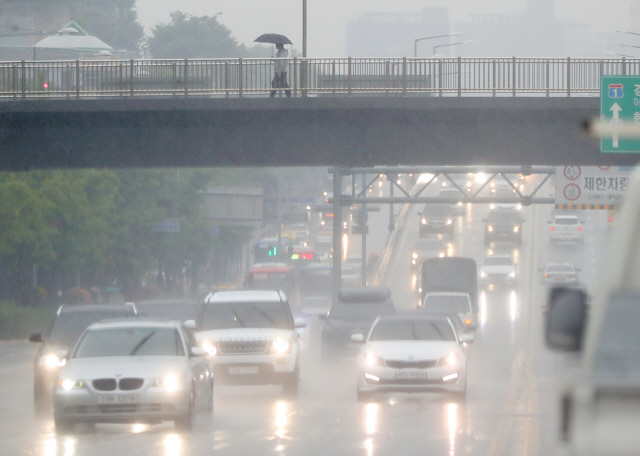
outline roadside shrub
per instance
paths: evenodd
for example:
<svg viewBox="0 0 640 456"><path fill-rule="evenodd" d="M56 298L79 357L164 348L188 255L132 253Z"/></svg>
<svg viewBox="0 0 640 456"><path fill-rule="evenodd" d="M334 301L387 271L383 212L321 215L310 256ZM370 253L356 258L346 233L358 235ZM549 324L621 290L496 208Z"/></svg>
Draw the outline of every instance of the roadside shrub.
<svg viewBox="0 0 640 456"><path fill-rule="evenodd" d="M34 331L45 330L49 324L57 308L50 306L26 307L7 302L0 302L0 340L25 339Z"/></svg>

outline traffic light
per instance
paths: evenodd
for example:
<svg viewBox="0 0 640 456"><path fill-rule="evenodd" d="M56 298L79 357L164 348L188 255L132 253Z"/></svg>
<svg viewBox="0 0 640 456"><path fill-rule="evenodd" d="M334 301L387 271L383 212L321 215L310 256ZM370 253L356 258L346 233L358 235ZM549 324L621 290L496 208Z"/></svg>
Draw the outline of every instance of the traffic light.
<svg viewBox="0 0 640 456"><path fill-rule="evenodd" d="M268 256L273 256L273 257L277 256L277 250L278 250L277 246L273 246L269 248L267 252Z"/></svg>

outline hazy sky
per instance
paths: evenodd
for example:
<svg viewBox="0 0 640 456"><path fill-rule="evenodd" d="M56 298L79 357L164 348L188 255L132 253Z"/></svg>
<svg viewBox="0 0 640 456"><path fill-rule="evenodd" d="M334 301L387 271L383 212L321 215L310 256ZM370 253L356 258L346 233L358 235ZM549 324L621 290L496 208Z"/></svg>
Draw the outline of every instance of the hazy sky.
<svg viewBox="0 0 640 456"><path fill-rule="evenodd" d="M346 57L346 24L362 12L419 12L422 8L432 6L449 6L452 24L463 21L473 14L520 13L524 11L525 0L308 0L308 57ZM219 20L231 29L234 36L242 43L250 45L253 40L262 33L273 32L285 34L294 42L294 47L300 51L302 47L302 0L137 0L139 20L147 29L158 23L169 21L169 13L178 10L195 15L214 15L220 11ZM591 24L594 30L609 31L620 28L629 29L629 6L633 0L555 0L556 16L579 23ZM639 38L634 44L640 44Z"/></svg>

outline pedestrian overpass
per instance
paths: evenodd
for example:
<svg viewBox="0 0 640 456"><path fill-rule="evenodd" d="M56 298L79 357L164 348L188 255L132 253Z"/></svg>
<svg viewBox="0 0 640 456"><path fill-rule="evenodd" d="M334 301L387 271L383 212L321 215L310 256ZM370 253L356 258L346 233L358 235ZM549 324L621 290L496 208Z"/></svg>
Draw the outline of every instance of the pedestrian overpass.
<svg viewBox="0 0 640 456"><path fill-rule="evenodd" d="M269 98L274 59L130 60L0 62L0 170L23 170L37 168L197 166L333 166L418 165L625 165L637 162L633 154L600 154L599 144L579 131L582 122L599 114L600 76L615 74L640 75L640 59L536 59L516 57L500 59L456 58L404 58L290 59L288 78L294 98Z"/></svg>

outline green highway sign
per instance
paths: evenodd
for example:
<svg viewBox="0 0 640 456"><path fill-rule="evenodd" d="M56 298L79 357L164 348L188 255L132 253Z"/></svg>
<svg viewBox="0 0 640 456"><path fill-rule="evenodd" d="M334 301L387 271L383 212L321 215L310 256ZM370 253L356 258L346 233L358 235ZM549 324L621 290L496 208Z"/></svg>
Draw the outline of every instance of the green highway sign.
<svg viewBox="0 0 640 456"><path fill-rule="evenodd" d="M601 76L601 119L612 124L627 123L635 123L640 124L640 76L609 76ZM601 138L601 152L606 153L640 153L640 139L636 138L622 138L615 134L609 138Z"/></svg>

